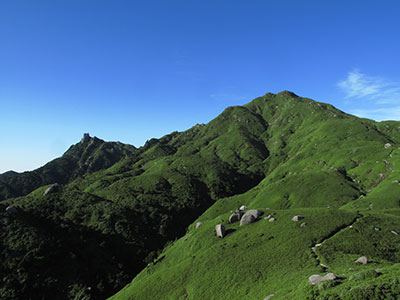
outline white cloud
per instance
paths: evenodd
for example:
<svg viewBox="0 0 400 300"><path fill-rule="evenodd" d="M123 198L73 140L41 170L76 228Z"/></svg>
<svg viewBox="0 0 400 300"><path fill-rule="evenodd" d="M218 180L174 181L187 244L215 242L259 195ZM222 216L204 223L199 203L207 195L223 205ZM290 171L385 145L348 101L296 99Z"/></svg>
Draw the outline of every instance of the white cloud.
<svg viewBox="0 0 400 300"><path fill-rule="evenodd" d="M346 79L338 82L338 86L345 94L345 99L362 99L366 100L371 101L377 104L398 104L400 101L400 82L395 82L384 78L369 76L362 73L357 70L352 70L354 71L349 72Z"/></svg>
<svg viewBox="0 0 400 300"><path fill-rule="evenodd" d="M357 109L350 111L350 113L359 117L364 118L372 119L377 121L392 120L400 120L400 106L395 106L397 107L378 108L372 109Z"/></svg>

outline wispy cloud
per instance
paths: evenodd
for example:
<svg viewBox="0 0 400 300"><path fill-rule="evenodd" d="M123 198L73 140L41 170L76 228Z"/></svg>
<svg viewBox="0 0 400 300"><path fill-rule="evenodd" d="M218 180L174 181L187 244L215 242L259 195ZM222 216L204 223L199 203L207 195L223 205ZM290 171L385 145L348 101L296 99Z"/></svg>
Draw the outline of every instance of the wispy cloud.
<svg viewBox="0 0 400 300"><path fill-rule="evenodd" d="M375 77L364 74L357 70L352 70L354 71L349 72L346 79L338 82L338 87L345 93L345 97L347 100L354 99L362 99L372 101L377 104L396 104L400 102L400 82L393 81L383 78L379 77Z"/></svg>
<svg viewBox="0 0 400 300"><path fill-rule="evenodd" d="M364 118L372 119L377 121L390 120L399 120L400 118L400 106L395 107L378 108L374 109L357 109L349 111L350 113L359 117Z"/></svg>

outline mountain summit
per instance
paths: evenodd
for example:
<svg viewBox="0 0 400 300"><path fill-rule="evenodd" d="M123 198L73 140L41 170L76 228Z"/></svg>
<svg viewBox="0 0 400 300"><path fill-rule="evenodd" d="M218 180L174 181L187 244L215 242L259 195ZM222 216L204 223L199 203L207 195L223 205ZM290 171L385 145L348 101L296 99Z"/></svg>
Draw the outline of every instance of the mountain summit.
<svg viewBox="0 0 400 300"><path fill-rule="evenodd" d="M285 91L277 94L268 93L242 106L229 107L213 120L203 126L195 126L183 132L173 132L159 139L151 139L142 147L106 142L87 134L61 157L34 171L0 179L2 197L8 199L0 203L2 226L1 271L5 276L0 288L1 298L105 299L135 279L113 299L270 299L371 299L368 294L399 295L395 275L399 270L400 255L398 251L400 231L399 206L400 122L378 122L349 115L328 104L322 103ZM230 222L247 214L245 225ZM44 192L56 182L62 185L50 193ZM357 259L364 256L372 263L354 263ZM221 238L214 235L217 224Z"/></svg>

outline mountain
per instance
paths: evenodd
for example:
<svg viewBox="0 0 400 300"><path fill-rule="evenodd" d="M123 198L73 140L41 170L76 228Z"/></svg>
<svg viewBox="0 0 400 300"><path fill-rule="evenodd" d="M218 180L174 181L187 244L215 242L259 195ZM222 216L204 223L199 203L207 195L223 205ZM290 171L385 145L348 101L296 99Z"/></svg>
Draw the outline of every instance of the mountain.
<svg viewBox="0 0 400 300"><path fill-rule="evenodd" d="M0 287L0 297L6 299L104 299L129 284L112 299L263 299L272 294L274 299L383 299L388 295L400 295L396 275L399 270L400 222L399 200L400 122L377 122L348 115L328 104L317 102L285 91L278 94L269 93L243 106L229 107L208 124L198 124L183 132L174 132L159 139L154 139L110 165L104 164L92 171L69 172L66 181L56 180L47 183L64 183L57 189L44 195L48 185L41 186L25 196L0 201L1 239L1 273L5 275ZM243 226L227 222L232 212L242 205L261 211L265 214L255 223ZM306 282L310 275L325 274L326 269L338 277L315 286ZM215 236L216 224L225 225L227 235L222 239ZM360 256L367 256L370 262L364 265L353 262ZM75 156L75 161L86 160L80 149ZM290 219L298 214L305 220L296 223ZM4 211L7 205L16 206L14 213ZM196 222L203 222L199 228L195 228Z"/></svg>
<svg viewBox="0 0 400 300"><path fill-rule="evenodd" d="M10 171L0 175L0 201L9 198L23 196L44 185L55 183L64 184L86 173L92 173L98 170L108 168L125 157L134 154L137 149L133 146L124 144L117 142L104 142L103 140L93 137L86 133L78 144L71 146L63 156L48 163L42 167L30 172L18 173Z"/></svg>
<svg viewBox="0 0 400 300"><path fill-rule="evenodd" d="M10 170L11 171L8 171L4 173L0 174L0 179L5 178L13 177L19 174L20 173L18 173L14 171Z"/></svg>

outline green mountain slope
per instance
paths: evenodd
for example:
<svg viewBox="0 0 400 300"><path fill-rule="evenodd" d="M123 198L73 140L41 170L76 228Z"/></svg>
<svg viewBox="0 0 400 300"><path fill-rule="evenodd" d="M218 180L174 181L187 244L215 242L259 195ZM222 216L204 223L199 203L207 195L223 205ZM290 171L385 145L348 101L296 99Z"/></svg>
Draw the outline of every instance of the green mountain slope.
<svg viewBox="0 0 400 300"><path fill-rule="evenodd" d="M117 142L106 142L95 137L90 137L89 134L85 134L80 143L72 146L60 157L33 171L18 173L10 171L0 175L0 201L6 199L25 195L44 185L56 183L65 184L81 175L94 172L111 166L126 156L133 155L136 151L135 147Z"/></svg>
<svg viewBox="0 0 400 300"><path fill-rule="evenodd" d="M400 232L398 217L399 203L398 199L400 122L377 122L348 115L327 104L317 102L286 91L275 95L269 93L243 106L230 107L206 125L199 124L183 132L174 132L159 139L151 139L142 147L126 154L122 159L103 164L104 158L99 157L99 168L72 173L59 190L44 196L45 185L25 196L6 200L3 204L17 206L18 214L2 213L1 272L7 276L0 286L1 298L8 299L30 297L37 300L51 294L58 299L102 299L118 291L143 269L133 282L116 295L115 299L240 299L263 299L274 292L276 298L321 299L329 293L341 293L354 283L343 278L336 286L322 291L307 284L307 277L322 270L318 263L328 264L329 271L349 276L378 267L372 264L354 266L355 256L366 255L386 271L379 276L361 275L360 284L375 285L390 279L397 269L399 239L391 231ZM243 205L263 210L265 215L274 214L275 222L262 219L255 223L241 227L227 223L230 212ZM357 228L366 220L375 220L380 227L380 235L374 230L363 232ZM214 236L214 226L222 222L230 231L223 240ZM295 213L303 215L307 224L304 228L290 220ZM87 161L84 154L77 150L75 160ZM30 244L17 242L27 235L32 236ZM310 248L322 240L324 245L313 252ZM182 236L162 252L164 244ZM195 230L193 223L201 220L204 225ZM358 247L352 241L370 240ZM34 250L31 255L25 255L29 248ZM34 277L39 272L47 277ZM67 266L69 271L59 273ZM357 230L348 231L350 225Z"/></svg>

